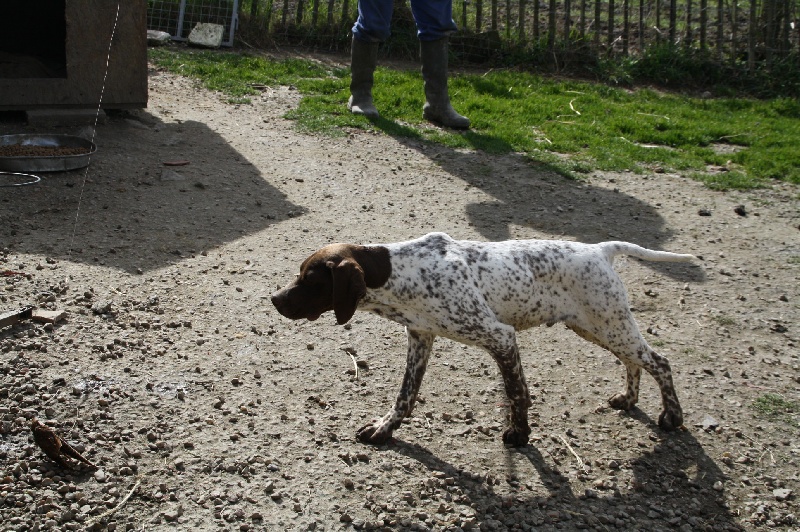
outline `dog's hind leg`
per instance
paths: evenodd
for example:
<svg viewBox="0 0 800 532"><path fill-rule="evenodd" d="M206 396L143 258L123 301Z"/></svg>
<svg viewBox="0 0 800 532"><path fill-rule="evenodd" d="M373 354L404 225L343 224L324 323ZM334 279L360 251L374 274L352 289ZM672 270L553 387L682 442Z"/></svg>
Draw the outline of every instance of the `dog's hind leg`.
<svg viewBox="0 0 800 532"><path fill-rule="evenodd" d="M629 410L633 408L638 401L641 371L641 367L635 364L629 363L625 363L626 369L626 387L624 391L609 398L608 402L611 407L618 410Z"/></svg>
<svg viewBox="0 0 800 532"><path fill-rule="evenodd" d="M658 420L659 426L665 430L674 430L683 424L682 410L674 387L671 368L667 358L659 354L650 347L642 336L632 316L628 315L618 321L614 328L603 328L597 327L590 331L588 326L580 327L574 324L567 324L571 329L584 338L610 351L626 365L626 390L609 398L610 406L617 409L629 410L635 405L638 399L641 368L645 369L656 381L660 388L662 399L662 410Z"/></svg>

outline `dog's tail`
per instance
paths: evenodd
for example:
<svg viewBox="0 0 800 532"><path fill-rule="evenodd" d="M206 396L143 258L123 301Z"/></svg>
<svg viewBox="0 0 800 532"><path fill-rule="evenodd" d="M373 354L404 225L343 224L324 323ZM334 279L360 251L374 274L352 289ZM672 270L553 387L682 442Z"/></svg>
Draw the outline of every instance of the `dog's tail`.
<svg viewBox="0 0 800 532"><path fill-rule="evenodd" d="M690 254L681 254L663 251L658 251L645 248L631 243L619 241L611 241L598 244L605 255L611 261L615 256L623 254L650 261L671 262L686 262L697 258Z"/></svg>

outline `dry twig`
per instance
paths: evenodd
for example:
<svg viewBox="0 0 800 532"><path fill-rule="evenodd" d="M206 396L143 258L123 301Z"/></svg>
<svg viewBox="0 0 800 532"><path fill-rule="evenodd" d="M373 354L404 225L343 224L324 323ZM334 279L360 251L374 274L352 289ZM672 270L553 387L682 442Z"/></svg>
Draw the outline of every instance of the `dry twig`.
<svg viewBox="0 0 800 532"><path fill-rule="evenodd" d="M587 471L584 463L578 454L574 450L568 442L563 436L559 435L560 439L571 453L576 459L582 471L585 472Z"/></svg>
<svg viewBox="0 0 800 532"><path fill-rule="evenodd" d="M111 516L117 512L128 500L139 486L141 484L141 480L137 475L137 480L133 487L123 499L113 508L96 517L87 527L87 530L91 528L96 524L100 522L104 519Z"/></svg>

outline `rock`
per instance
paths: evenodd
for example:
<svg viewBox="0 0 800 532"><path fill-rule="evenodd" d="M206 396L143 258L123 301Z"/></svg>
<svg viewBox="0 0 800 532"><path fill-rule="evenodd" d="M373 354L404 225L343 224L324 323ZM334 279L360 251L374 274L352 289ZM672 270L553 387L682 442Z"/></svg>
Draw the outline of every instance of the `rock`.
<svg viewBox="0 0 800 532"><path fill-rule="evenodd" d="M165 520L169 522L174 522L178 520L182 516L184 512L183 506L179 504L179 505L173 507L169 509L162 514Z"/></svg>
<svg viewBox="0 0 800 532"><path fill-rule="evenodd" d="M695 425L700 427L707 432L712 431L719 427L719 422L709 415L705 415L701 423Z"/></svg>
<svg viewBox="0 0 800 532"><path fill-rule="evenodd" d="M32 314L31 319L43 323L56 323L60 321L66 317L66 311L51 311L40 309L35 309Z"/></svg>
<svg viewBox="0 0 800 532"><path fill-rule="evenodd" d="M773 495L777 501L788 501L792 496L794 492L790 489L782 488L773 490Z"/></svg>
<svg viewBox="0 0 800 532"><path fill-rule="evenodd" d="M111 312L112 308L112 302L107 300L102 300L97 302L92 305L91 309L94 314L106 314Z"/></svg>
<svg viewBox="0 0 800 532"><path fill-rule="evenodd" d="M166 32L155 30L147 30L147 44L150 46L162 46L166 45L170 43L172 38L170 34Z"/></svg>
<svg viewBox="0 0 800 532"><path fill-rule="evenodd" d="M179 173L175 171L168 168L163 168L162 172L160 177L161 181L181 181L186 180L186 177Z"/></svg>
<svg viewBox="0 0 800 532"><path fill-rule="evenodd" d="M204 23L198 23L189 34L188 43L191 45L208 48L217 48L221 47L224 30L224 26L218 24Z"/></svg>

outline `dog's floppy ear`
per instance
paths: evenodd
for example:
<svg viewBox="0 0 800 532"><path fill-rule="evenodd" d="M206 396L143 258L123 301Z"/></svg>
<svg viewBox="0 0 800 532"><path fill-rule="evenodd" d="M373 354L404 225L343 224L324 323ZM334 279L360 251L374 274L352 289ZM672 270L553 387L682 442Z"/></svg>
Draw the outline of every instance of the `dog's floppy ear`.
<svg viewBox="0 0 800 532"><path fill-rule="evenodd" d="M333 307L338 324L342 325L348 322L354 314L359 300L366 295L366 285L363 271L357 262L348 258L336 264L332 261L325 263L331 269L333 276Z"/></svg>

